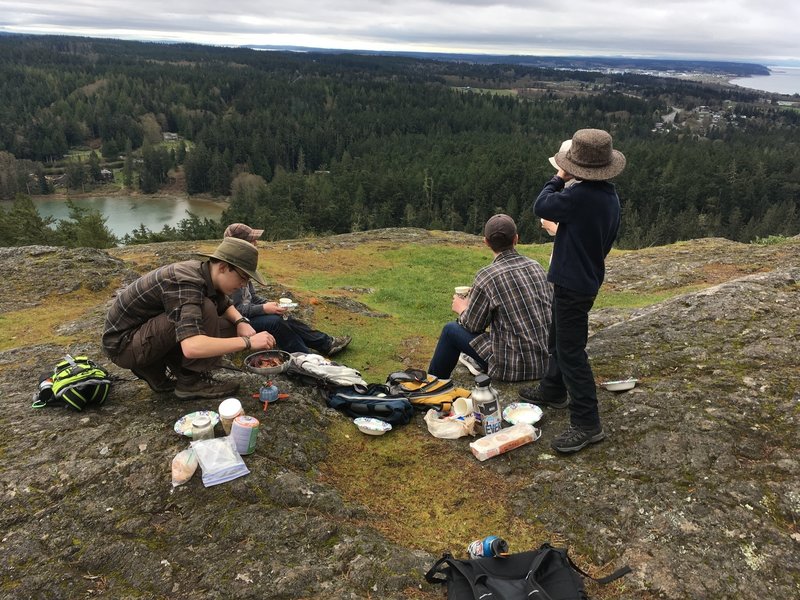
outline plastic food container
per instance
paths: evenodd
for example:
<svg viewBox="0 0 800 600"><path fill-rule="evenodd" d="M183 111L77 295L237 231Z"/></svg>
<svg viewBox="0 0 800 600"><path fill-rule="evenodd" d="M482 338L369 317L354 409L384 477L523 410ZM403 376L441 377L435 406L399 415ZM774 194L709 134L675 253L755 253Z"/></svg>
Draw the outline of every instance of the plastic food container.
<svg viewBox="0 0 800 600"><path fill-rule="evenodd" d="M635 378L631 378L629 379L613 381L606 382L601 384L606 390L611 391L624 391L632 389L639 380Z"/></svg>
<svg viewBox="0 0 800 600"><path fill-rule="evenodd" d="M391 424L371 417L360 417L355 419L354 418L354 423L362 433L369 435L382 435L392 429Z"/></svg>

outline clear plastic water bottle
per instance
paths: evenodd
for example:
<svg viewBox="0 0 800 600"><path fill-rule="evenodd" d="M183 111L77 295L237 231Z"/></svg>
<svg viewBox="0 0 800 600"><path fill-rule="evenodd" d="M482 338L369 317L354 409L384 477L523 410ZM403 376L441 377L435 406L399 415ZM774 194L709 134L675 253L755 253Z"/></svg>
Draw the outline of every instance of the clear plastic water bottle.
<svg viewBox="0 0 800 600"><path fill-rule="evenodd" d="M467 551L470 559L493 557L500 557L508 555L509 549L507 542L503 539L493 534L482 539L473 541L468 547Z"/></svg>
<svg viewBox="0 0 800 600"><path fill-rule="evenodd" d="M491 379L488 374L481 373L475 377L475 385L471 392L471 397L473 404L474 415L476 420L476 428L480 434L487 435L500 431L502 426L501 419L501 409L498 392L491 386Z"/></svg>

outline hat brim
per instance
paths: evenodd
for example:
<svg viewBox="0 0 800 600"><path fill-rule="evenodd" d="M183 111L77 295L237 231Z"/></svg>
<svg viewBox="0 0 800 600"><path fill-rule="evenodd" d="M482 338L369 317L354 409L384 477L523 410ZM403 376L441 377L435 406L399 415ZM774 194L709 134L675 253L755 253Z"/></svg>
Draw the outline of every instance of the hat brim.
<svg viewBox="0 0 800 600"><path fill-rule="evenodd" d="M264 233L264 229L253 229L249 237L250 242L251 241L255 241L261 238L262 234Z"/></svg>
<svg viewBox="0 0 800 600"><path fill-rule="evenodd" d="M559 170L560 169L558 165L555 161L555 155L548 158L548 159L551 165L557 170Z"/></svg>
<svg viewBox="0 0 800 600"><path fill-rule="evenodd" d="M626 158L619 150L612 150L612 159L610 163L601 167L587 167L578 165L567 158L568 151L564 152L558 152L553 158L557 168L560 168L572 175L580 179L592 181L602 181L610 179L618 175L625 169L626 163Z"/></svg>
<svg viewBox="0 0 800 600"><path fill-rule="evenodd" d="M228 258L218 256L216 253L202 253L198 252L197 255L209 258L214 258L232 265L244 272L253 280L262 285L266 285L267 283L265 279L256 271L248 269L238 264L236 264Z"/></svg>

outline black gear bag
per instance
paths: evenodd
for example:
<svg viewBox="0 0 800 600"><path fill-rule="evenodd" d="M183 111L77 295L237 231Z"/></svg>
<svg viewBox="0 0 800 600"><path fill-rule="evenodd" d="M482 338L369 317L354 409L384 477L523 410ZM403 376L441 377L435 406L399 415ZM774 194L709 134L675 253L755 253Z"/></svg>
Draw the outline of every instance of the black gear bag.
<svg viewBox="0 0 800 600"><path fill-rule="evenodd" d="M540 600L587 600L582 575L603 584L617 579L632 571L626 565L607 577L596 579L583 572L569 558L565 549L554 548L546 542L537 550L500 557L480 558L469 560L459 560L446 553L424 576L429 583L447 585L447 600L529 600L533 598Z"/></svg>

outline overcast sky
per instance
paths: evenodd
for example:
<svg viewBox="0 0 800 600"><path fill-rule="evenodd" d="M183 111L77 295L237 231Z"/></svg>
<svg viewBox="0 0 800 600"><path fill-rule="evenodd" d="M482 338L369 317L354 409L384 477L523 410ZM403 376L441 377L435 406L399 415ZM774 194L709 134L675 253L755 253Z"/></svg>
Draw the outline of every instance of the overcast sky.
<svg viewBox="0 0 800 600"><path fill-rule="evenodd" d="M528 0L487 1L483 0L221 0L74 0L68 1L32 0L12 2L0 0L0 32L79 35L125 39L193 42L220 45L286 45L349 49L462 52L496 54L639 56L734 60L772 64L800 61L800 2L796 0Z"/></svg>

